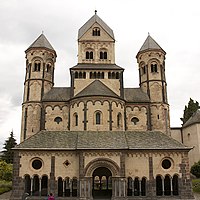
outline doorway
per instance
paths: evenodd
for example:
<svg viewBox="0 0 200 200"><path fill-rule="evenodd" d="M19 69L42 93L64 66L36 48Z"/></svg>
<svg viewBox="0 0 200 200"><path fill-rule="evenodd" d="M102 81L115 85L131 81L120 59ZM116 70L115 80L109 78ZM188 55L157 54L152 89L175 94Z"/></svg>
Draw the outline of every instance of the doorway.
<svg viewBox="0 0 200 200"><path fill-rule="evenodd" d="M95 199L110 199L112 195L112 174L110 170L108 168L104 167L100 167L96 169L95 169L92 176L93 178L93 187L92 192L94 200Z"/></svg>

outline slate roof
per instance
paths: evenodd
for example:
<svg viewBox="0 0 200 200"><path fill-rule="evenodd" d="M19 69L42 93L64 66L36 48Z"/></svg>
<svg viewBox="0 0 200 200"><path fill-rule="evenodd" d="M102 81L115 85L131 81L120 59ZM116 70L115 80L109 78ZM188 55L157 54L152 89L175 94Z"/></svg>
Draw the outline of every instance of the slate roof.
<svg viewBox="0 0 200 200"><path fill-rule="evenodd" d="M72 88L68 87L53 87L49 92L44 95L42 99L44 102L48 101L48 102L50 101L55 102L62 101L66 101L70 100L70 89Z"/></svg>
<svg viewBox="0 0 200 200"><path fill-rule="evenodd" d="M89 64L91 63L86 64L78 63L78 64L74 66L71 68L70 67L70 71L72 69L78 69L82 70L84 69L88 70L86 69L95 70L99 70L103 69L103 70L107 69L110 70L108 69L115 70L124 70L123 68L115 64Z"/></svg>
<svg viewBox="0 0 200 200"><path fill-rule="evenodd" d="M26 51L31 48L36 48L40 47L38 48L44 48L42 47L55 51L51 44L50 43L47 39L44 34L41 34L28 48Z"/></svg>
<svg viewBox="0 0 200 200"><path fill-rule="evenodd" d="M94 23L98 23L114 40L114 35L113 31L100 17L96 14L94 15L79 29L78 34L78 39L80 39L88 30L89 29L91 28Z"/></svg>
<svg viewBox="0 0 200 200"><path fill-rule="evenodd" d="M184 125L183 123L183 128L184 128L191 125L196 123L200 123L200 110L197 110L188 120Z"/></svg>
<svg viewBox="0 0 200 200"><path fill-rule="evenodd" d="M141 103L146 102L150 102L150 100L147 94L142 91L141 88L124 88L124 97L127 102Z"/></svg>
<svg viewBox="0 0 200 200"><path fill-rule="evenodd" d="M114 150L121 149L140 150L184 150L182 149L188 150L192 148L187 147L175 140L165 134L160 132L136 131L99 131L101 132L95 131L42 131L27 139L13 149L36 150L41 149L48 150L73 150L102 149L109 150L107 149Z"/></svg>
<svg viewBox="0 0 200 200"><path fill-rule="evenodd" d="M119 98L120 97L116 94L110 89L100 81L98 80L96 80L94 81L85 88L79 93L74 97L94 96L104 96L115 97Z"/></svg>
<svg viewBox="0 0 200 200"><path fill-rule="evenodd" d="M158 44L149 34L141 48L140 49L138 53L146 50L163 50L161 51L165 52Z"/></svg>

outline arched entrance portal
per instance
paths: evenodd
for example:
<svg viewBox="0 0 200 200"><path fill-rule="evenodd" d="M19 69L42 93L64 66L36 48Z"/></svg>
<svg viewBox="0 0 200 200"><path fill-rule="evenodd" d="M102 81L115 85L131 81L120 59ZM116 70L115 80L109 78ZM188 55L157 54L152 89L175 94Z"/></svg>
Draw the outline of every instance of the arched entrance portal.
<svg viewBox="0 0 200 200"><path fill-rule="evenodd" d="M92 176L93 178L93 191L92 189L93 198L98 199L104 198L103 199L107 198L111 198L112 194L112 176L111 172L108 168L104 167L100 167L96 169L95 169Z"/></svg>

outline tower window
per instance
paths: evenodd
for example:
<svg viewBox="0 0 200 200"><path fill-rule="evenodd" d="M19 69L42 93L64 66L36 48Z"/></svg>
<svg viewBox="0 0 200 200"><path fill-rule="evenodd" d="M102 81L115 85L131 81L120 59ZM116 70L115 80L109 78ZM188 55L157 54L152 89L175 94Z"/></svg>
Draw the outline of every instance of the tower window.
<svg viewBox="0 0 200 200"><path fill-rule="evenodd" d="M46 69L46 71L50 73L51 71L51 65L49 64L47 64Z"/></svg>
<svg viewBox="0 0 200 200"><path fill-rule="evenodd" d="M93 59L93 52L91 51L86 51L86 59Z"/></svg>
<svg viewBox="0 0 200 200"><path fill-rule="evenodd" d="M157 68L157 64L151 64L151 72L158 72Z"/></svg>
<svg viewBox="0 0 200 200"><path fill-rule="evenodd" d="M76 112L74 115L74 125L77 126L78 126L78 114Z"/></svg>
<svg viewBox="0 0 200 200"><path fill-rule="evenodd" d="M100 53L100 59L107 59L107 52L105 51L103 52L102 50Z"/></svg>
<svg viewBox="0 0 200 200"><path fill-rule="evenodd" d="M145 74L146 74L146 67L144 65L142 68L142 73Z"/></svg>
<svg viewBox="0 0 200 200"><path fill-rule="evenodd" d="M93 34L92 32L93 36L100 36L100 29L97 27L96 26L93 30Z"/></svg>
<svg viewBox="0 0 200 200"><path fill-rule="evenodd" d="M96 124L101 124L101 114L98 110L98 113L97 111L95 115L96 121L95 120Z"/></svg>
<svg viewBox="0 0 200 200"><path fill-rule="evenodd" d="M40 70L41 63L40 62L36 62L35 64L34 62L34 71L39 72Z"/></svg>
<svg viewBox="0 0 200 200"><path fill-rule="evenodd" d="M118 113L117 118L117 126L119 129L122 123L122 117L121 113Z"/></svg>

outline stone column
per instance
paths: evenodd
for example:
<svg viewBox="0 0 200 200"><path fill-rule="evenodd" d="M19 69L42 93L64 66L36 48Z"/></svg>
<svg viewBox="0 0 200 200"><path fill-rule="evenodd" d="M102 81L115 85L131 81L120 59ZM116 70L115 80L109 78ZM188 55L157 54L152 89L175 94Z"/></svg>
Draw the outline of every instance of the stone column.
<svg viewBox="0 0 200 200"><path fill-rule="evenodd" d="M56 189L55 184L55 156L51 156L51 165L50 180L49 187L50 193L51 191L54 195L55 193L55 187Z"/></svg>

